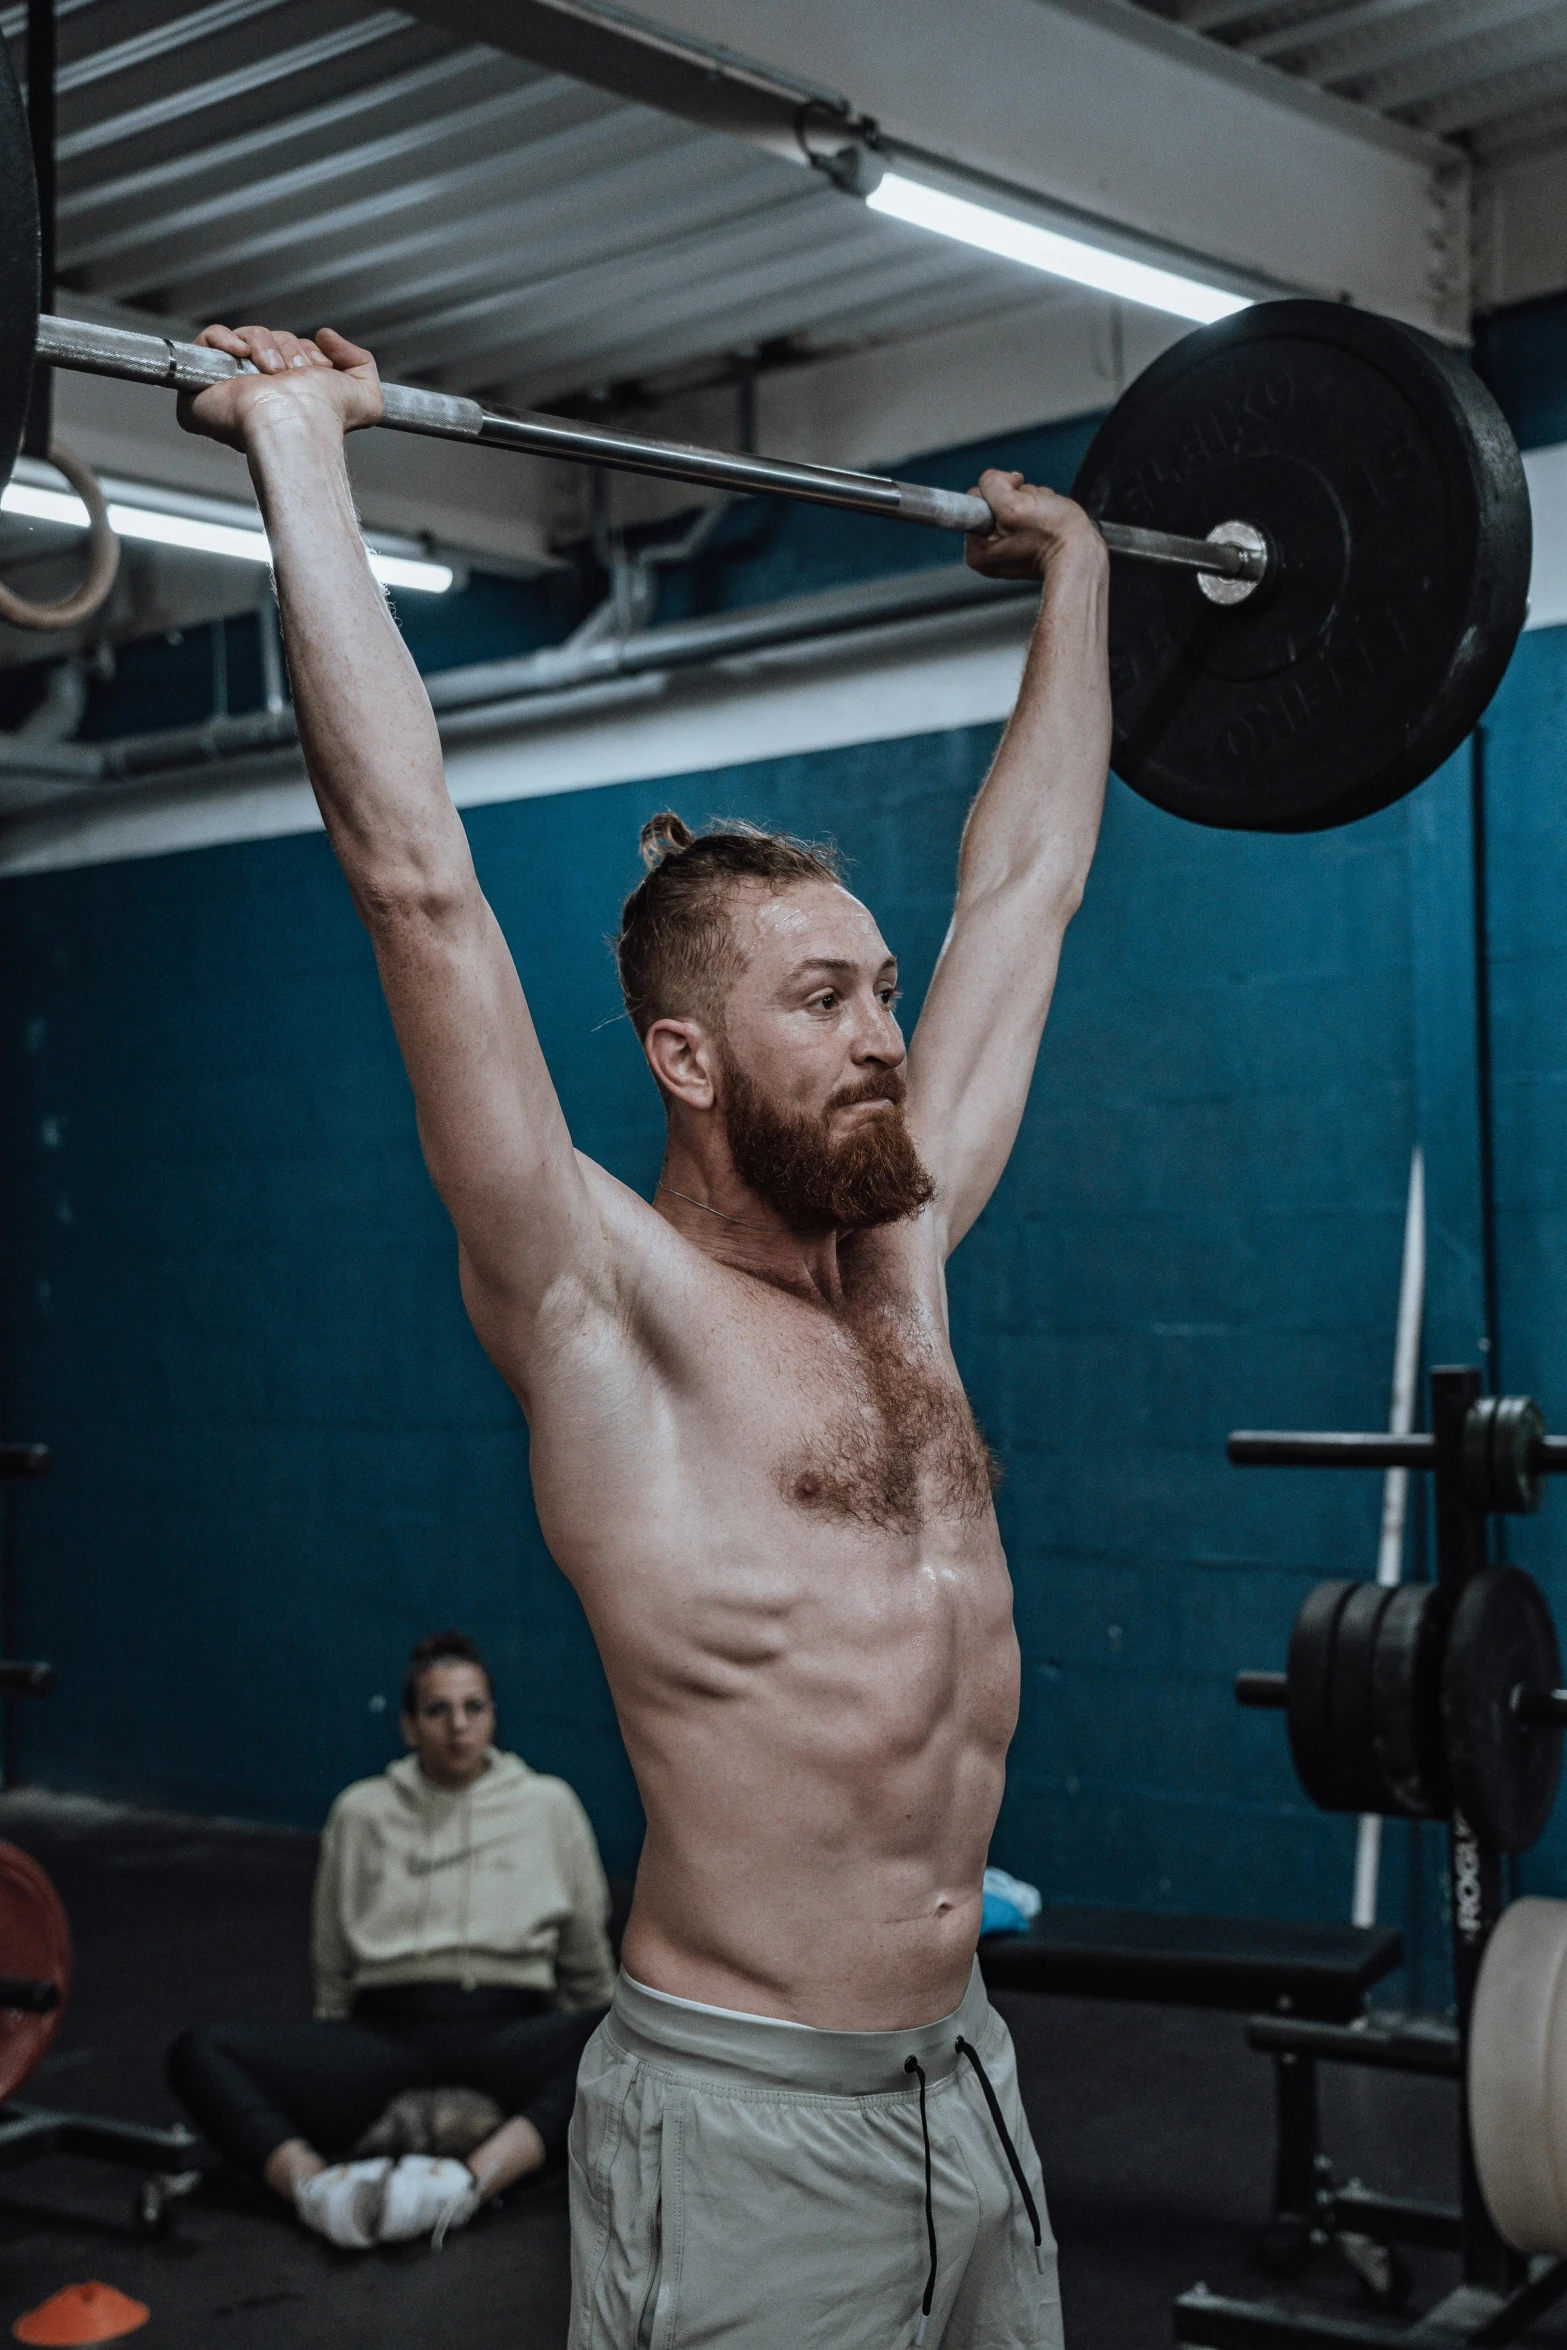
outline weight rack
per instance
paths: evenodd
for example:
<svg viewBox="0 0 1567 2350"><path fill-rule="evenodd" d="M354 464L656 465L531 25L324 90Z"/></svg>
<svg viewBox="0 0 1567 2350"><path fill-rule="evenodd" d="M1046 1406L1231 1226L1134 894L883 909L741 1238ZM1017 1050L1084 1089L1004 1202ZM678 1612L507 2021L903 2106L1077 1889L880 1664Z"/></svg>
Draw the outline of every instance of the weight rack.
<svg viewBox="0 0 1567 2350"><path fill-rule="evenodd" d="M1295 2142L1306 2153L1305 2176L1281 2183L1280 2203L1297 2213L1312 2245L1348 2237L1351 2262L1377 2293L1357 2246L1384 2251L1399 2244L1456 2250L1461 2256L1461 2282L1423 2316L1406 2326L1306 2311L1273 2301L1225 2298L1198 2284L1174 2303L1174 2338L1196 2350L1333 2350L1410 2343L1485 2349L1512 2341L1567 2293L1567 2259L1522 2257L1503 2241L1486 2210L1473 2157L1468 2120L1467 2053L1476 1981L1487 1941L1504 1905L1504 1852L1476 1832L1455 1804L1448 1815L1449 1893L1457 2016L1456 2038L1405 2027L1326 2027L1272 2016L1252 2019L1249 2042L1294 2072L1302 2108ZM1540 1505L1546 1474L1567 1472L1567 1440L1549 1437L1537 1406L1527 1398L1485 1398L1478 1369L1449 1366L1431 1372L1431 1433L1421 1435L1243 1432L1231 1436L1227 1454L1234 1465L1427 1469L1434 1476L1436 1590L1449 1613L1472 1577L1488 1568L1487 1521L1493 1515L1532 1513ZM1323 2059L1453 2075L1458 2089L1459 2204L1450 2209L1336 2184L1316 2146L1315 2063ZM1530 1706L1511 1705L1514 1722L1557 1726L1567 1714L1567 1693L1537 1692ZM1235 1690L1242 1703L1281 1703L1284 1675L1242 1674Z"/></svg>

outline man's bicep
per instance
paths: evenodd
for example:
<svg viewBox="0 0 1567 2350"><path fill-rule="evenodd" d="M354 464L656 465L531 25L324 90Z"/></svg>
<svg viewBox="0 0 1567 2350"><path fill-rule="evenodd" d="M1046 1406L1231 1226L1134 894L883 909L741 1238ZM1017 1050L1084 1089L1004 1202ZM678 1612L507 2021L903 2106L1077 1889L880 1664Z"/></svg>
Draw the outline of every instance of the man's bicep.
<svg viewBox="0 0 1567 2350"><path fill-rule="evenodd" d="M550 1286L565 1263L589 1267L600 1228L507 944L492 911L474 883L470 895L454 904L377 927L375 945L384 989L415 1097L420 1141L433 1180L455 1224L465 1257L482 1285L525 1304Z"/></svg>

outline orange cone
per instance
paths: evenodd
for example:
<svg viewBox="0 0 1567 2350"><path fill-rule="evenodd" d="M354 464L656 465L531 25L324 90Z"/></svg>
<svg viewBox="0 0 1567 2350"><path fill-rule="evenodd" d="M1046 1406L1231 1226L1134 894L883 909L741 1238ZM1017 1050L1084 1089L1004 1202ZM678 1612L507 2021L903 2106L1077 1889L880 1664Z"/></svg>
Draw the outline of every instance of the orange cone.
<svg viewBox="0 0 1567 2350"><path fill-rule="evenodd" d="M107 2341L135 2331L149 2320L149 2307L105 2283L95 2281L67 2286L19 2318L11 2329L15 2340L34 2345L79 2345Z"/></svg>

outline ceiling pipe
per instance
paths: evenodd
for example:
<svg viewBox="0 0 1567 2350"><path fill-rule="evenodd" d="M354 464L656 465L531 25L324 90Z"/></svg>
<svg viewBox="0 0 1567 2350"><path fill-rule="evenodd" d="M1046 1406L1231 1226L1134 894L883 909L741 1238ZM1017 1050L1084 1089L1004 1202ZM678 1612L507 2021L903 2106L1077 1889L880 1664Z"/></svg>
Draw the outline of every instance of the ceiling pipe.
<svg viewBox="0 0 1567 2350"><path fill-rule="evenodd" d="M515 658L435 673L423 680L444 741L540 716L547 698L550 719L571 717L575 703L590 708L606 686L794 647L804 656L877 629L906 628L949 617L1037 599L1038 582L989 580L960 565L943 565L714 615L665 623L616 638L586 636ZM293 708L286 706L231 716L217 715L197 725L88 744L39 745L17 735L0 736L0 775L38 778L49 804L58 804L62 784L92 793L116 786L138 785L298 747ZM6 814L22 812L13 791L6 795Z"/></svg>

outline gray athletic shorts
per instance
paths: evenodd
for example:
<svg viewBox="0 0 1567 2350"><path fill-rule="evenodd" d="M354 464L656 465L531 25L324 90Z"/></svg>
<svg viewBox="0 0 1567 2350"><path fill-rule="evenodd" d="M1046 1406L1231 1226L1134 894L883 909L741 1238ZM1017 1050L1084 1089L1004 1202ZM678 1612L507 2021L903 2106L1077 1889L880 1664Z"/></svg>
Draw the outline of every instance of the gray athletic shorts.
<svg viewBox="0 0 1567 2350"><path fill-rule="evenodd" d="M610 2011L583 2052L570 2139L573 2298L568 2350L914 2350L1062 2350L1056 2262L1039 2165L1019 2097L1010 2034L989 2005L976 1963L962 2007L942 2021L899 2033L827 2032L665 2000L621 1976Z"/></svg>

